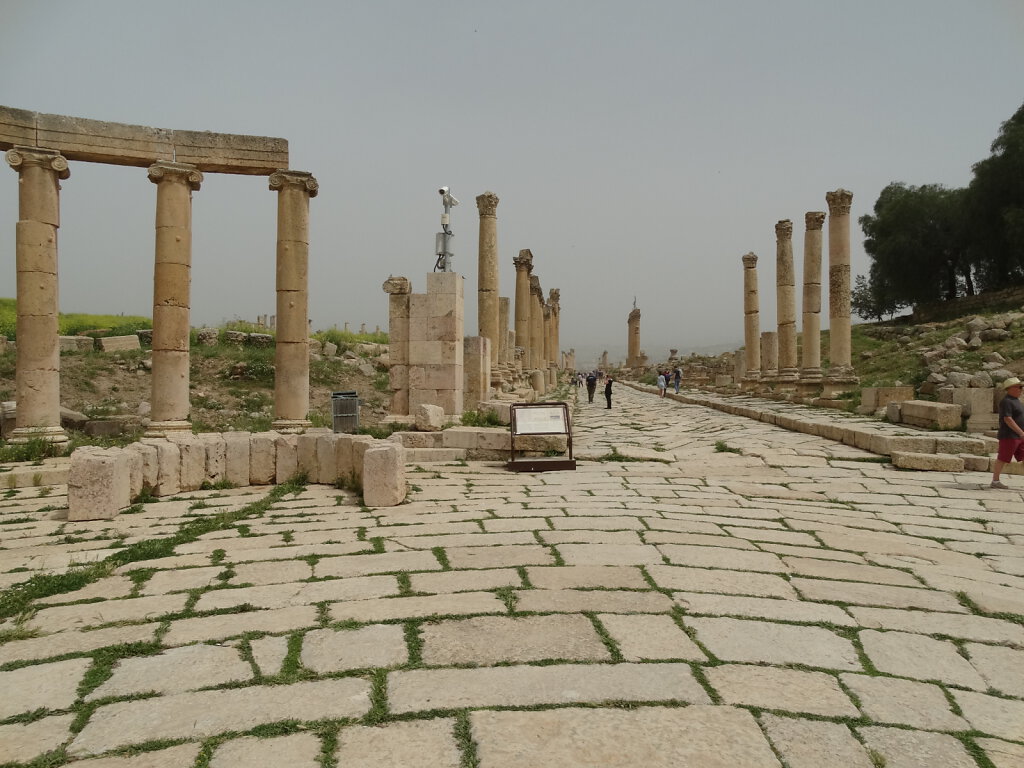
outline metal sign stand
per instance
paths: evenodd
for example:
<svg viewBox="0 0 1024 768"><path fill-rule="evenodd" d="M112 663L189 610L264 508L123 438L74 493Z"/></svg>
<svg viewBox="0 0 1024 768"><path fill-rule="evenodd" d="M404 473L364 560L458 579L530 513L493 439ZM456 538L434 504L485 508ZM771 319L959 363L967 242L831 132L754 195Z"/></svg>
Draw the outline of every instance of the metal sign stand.
<svg viewBox="0 0 1024 768"><path fill-rule="evenodd" d="M519 472L537 472L576 469L576 462L573 458L571 426L569 416L568 404L564 402L544 402L540 403L515 403L510 406L511 455L506 469ZM567 435L568 459L562 456L550 457L518 457L521 451L517 449L516 437L526 435L561 435Z"/></svg>

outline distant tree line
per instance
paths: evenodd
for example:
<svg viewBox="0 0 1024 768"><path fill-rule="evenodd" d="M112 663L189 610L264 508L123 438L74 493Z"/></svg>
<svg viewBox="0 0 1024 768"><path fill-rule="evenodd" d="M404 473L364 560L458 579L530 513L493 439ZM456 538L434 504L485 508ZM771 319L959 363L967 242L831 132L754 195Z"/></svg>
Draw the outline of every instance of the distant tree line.
<svg viewBox="0 0 1024 768"><path fill-rule="evenodd" d="M868 276L857 275L852 292L852 309L862 318L880 320L905 308L1024 283L1024 104L1004 123L991 147L991 156L973 165L973 178L966 188L950 189L938 184L915 186L899 182L890 183L880 194L872 212L858 219L865 236L864 247L872 261Z"/></svg>

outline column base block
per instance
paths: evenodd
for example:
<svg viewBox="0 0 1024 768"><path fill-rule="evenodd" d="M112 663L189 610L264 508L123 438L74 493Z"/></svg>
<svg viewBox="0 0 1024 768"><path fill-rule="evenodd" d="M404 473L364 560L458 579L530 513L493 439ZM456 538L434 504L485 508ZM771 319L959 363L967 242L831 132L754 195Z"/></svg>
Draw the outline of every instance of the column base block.
<svg viewBox="0 0 1024 768"><path fill-rule="evenodd" d="M152 421L144 433L143 437L164 437L174 433L191 433L192 427L191 422L184 420Z"/></svg>
<svg viewBox="0 0 1024 768"><path fill-rule="evenodd" d="M24 427L16 428L12 431L7 441L11 444L25 444L34 439L56 444L64 444L70 441L66 432L62 427L56 426L50 426L48 427Z"/></svg>
<svg viewBox="0 0 1024 768"><path fill-rule="evenodd" d="M303 433L308 429L312 427L312 422L305 419L277 419L272 422L271 428L274 431L287 434L298 434Z"/></svg>

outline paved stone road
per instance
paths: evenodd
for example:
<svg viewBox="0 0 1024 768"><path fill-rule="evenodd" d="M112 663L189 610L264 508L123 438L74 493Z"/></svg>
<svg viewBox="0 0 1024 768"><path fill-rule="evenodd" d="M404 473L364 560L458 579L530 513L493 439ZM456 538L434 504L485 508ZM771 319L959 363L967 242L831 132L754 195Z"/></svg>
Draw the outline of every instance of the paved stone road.
<svg viewBox="0 0 1024 768"><path fill-rule="evenodd" d="M411 474L412 502L396 508L369 510L335 488L315 486L177 548L171 557L130 563L74 591L37 600L32 610L0 626L0 763L72 764L86 768L149 768L359 766L533 768L544 765L667 768L939 768L1024 766L1024 504L1020 491L988 491L986 476L898 472L868 453L803 434L617 387L614 409L579 403L575 447L582 460L577 471L517 476L494 464L426 465ZM242 509L268 494L256 488L190 494L188 499L149 504L112 522L68 524L61 520L62 489L11 491L0 504L0 586L13 585L35 569L59 573L148 539L173 535L183 520Z"/></svg>

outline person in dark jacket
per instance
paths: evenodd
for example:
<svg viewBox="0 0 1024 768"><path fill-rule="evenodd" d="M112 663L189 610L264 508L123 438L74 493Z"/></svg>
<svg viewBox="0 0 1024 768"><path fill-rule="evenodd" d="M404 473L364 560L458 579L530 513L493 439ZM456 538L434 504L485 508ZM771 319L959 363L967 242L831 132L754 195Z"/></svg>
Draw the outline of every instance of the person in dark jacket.
<svg viewBox="0 0 1024 768"><path fill-rule="evenodd" d="M612 391L612 387L613 379L609 376L607 376L604 391L605 396L607 404L605 409L611 409Z"/></svg>
<svg viewBox="0 0 1024 768"><path fill-rule="evenodd" d="M597 384L597 377L595 372L591 371L586 378L586 384L588 396L588 402L593 403L595 393Z"/></svg>

